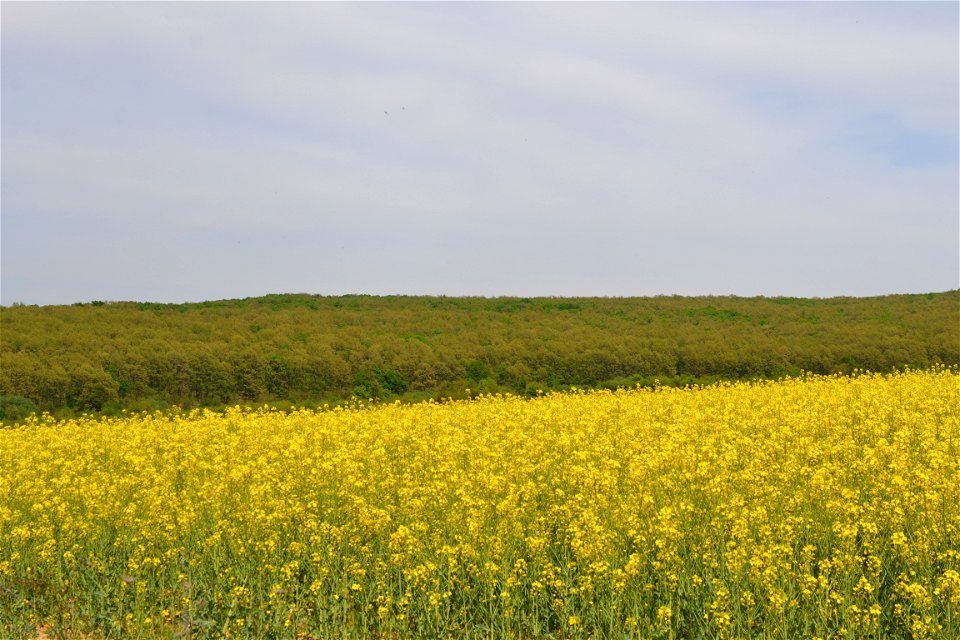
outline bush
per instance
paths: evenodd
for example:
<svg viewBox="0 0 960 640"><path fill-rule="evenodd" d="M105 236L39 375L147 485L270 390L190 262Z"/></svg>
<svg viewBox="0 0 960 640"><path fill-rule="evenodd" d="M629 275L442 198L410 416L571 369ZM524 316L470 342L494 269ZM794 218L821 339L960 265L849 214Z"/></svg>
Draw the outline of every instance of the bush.
<svg viewBox="0 0 960 640"><path fill-rule="evenodd" d="M400 395L407 391L409 385L400 373L390 370L385 371L377 371L376 376L377 380L381 386L390 392L396 395Z"/></svg>
<svg viewBox="0 0 960 640"><path fill-rule="evenodd" d="M108 376L104 375L93 379L86 380L83 384L81 391L77 399L77 409L86 410L101 411L105 406L117 404L119 400L119 384Z"/></svg>
<svg viewBox="0 0 960 640"><path fill-rule="evenodd" d="M488 366L481 361L476 360L466 364L466 377L475 384L479 384L480 381L491 377L491 372Z"/></svg>
<svg viewBox="0 0 960 640"><path fill-rule="evenodd" d="M382 391L376 378L372 377L364 372L358 372L354 377L352 393L358 398L363 399L377 399L381 397Z"/></svg>
<svg viewBox="0 0 960 640"><path fill-rule="evenodd" d="M24 419L30 415L35 414L39 412L37 405L29 399L22 396L13 395L9 396L0 396L0 419L4 420L15 421Z"/></svg>

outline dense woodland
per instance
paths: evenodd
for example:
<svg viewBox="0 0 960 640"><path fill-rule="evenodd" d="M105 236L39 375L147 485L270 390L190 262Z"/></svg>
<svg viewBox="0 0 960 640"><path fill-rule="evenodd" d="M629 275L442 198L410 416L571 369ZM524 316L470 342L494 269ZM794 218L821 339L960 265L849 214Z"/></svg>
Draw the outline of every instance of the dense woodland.
<svg viewBox="0 0 960 640"><path fill-rule="evenodd" d="M278 295L190 304L96 302L66 306L19 306L0 308L0 392L4 417L11 420L35 408L66 416L85 411L103 412L260 403L314 405L352 397L415 400L497 391L525 394L570 387L701 383L722 379L774 378L803 372L828 373L960 363L960 290L940 293L831 299L707 297L598 298L500 298Z"/></svg>

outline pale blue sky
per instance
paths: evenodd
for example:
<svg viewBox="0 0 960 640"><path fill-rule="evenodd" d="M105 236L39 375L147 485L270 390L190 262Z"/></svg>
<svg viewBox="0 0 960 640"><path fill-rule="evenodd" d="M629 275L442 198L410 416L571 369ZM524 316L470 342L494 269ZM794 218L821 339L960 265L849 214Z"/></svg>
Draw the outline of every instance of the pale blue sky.
<svg viewBox="0 0 960 640"><path fill-rule="evenodd" d="M939 291L960 287L960 169L958 165L959 3L4 3L0 7L2 30L2 153L0 303L54 304L94 300L196 301L280 292L481 295L597 295L716 294L823 296Z"/></svg>

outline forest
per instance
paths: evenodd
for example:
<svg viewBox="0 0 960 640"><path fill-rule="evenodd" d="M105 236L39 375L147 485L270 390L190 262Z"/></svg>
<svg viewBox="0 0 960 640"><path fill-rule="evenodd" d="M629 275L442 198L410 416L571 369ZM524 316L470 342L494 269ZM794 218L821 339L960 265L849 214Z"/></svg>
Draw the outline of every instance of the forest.
<svg viewBox="0 0 960 640"><path fill-rule="evenodd" d="M277 294L253 298L179 304L97 301L66 306L16 306L0 308L0 417L10 422L37 410L68 418L78 414L262 404L315 407L356 398L385 401L459 398L480 393L511 393L525 395L570 388L702 384L724 379L778 378L808 372L826 374L960 364L960 290L948 292L855 298L734 297L730 296L614 298L514 298Z"/></svg>

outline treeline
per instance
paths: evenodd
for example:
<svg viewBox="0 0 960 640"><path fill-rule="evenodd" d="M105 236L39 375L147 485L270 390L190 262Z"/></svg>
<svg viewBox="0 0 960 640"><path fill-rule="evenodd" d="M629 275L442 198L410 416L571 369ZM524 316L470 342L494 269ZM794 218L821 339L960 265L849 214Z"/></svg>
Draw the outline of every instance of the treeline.
<svg viewBox="0 0 960 640"><path fill-rule="evenodd" d="M0 406L8 420L33 408L62 413L153 409L267 402L311 405L350 397L420 399L464 395L466 387L476 392L506 391L527 394L573 386L586 387L660 383L671 384L815 373L849 372L855 369L881 370L960 363L960 290L941 293L831 299L707 297L600 298L499 298L279 295L191 304L113 303L95 302L70 306L14 306L0 309Z"/></svg>

